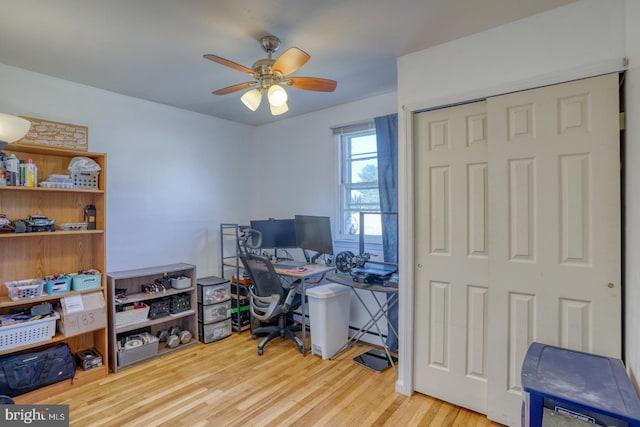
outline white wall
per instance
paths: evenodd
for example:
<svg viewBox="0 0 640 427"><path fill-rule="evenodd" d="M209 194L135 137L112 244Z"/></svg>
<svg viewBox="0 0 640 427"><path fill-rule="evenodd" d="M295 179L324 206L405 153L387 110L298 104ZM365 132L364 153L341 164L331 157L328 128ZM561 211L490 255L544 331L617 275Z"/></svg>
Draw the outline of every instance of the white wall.
<svg viewBox="0 0 640 427"><path fill-rule="evenodd" d="M628 7L626 21L635 25L640 17L637 5L630 6L634 0L582 0L560 8L420 52L398 58L398 93L400 133L399 157L401 214L400 219L401 245L400 249L401 271L405 272L401 278L400 321L401 346L400 351L400 373L397 390L404 393L412 392L412 302L413 294L411 225L412 221L411 144L406 138L411 112L419 110L573 79L621 69L623 57L627 54L626 44L637 43L638 37L637 30L633 42L625 32L625 7ZM627 346L636 350L638 338L628 333ZM633 164L640 154L637 150L628 153L627 164ZM640 300L636 290L634 301L627 301L627 307L633 310ZM640 285L628 280L627 287L628 294ZM632 253L627 253L628 261L638 256L638 247ZM627 225L636 229L634 218L627 217ZM635 218L640 208L640 200L635 200ZM638 364L637 355L630 355L626 354ZM628 99L628 103L640 101L636 94L635 100ZM633 136L637 140L638 135L636 129ZM627 146L633 142L628 138ZM632 8L634 17L629 16Z"/></svg>
<svg viewBox="0 0 640 427"><path fill-rule="evenodd" d="M251 170L238 174L235 167L251 154L255 132L254 128L81 85L0 64L0 112L89 126L89 151L107 153L107 270L112 271L178 262L195 263L199 277L218 274L218 246L219 223L244 221L249 217L237 195L254 181Z"/></svg>

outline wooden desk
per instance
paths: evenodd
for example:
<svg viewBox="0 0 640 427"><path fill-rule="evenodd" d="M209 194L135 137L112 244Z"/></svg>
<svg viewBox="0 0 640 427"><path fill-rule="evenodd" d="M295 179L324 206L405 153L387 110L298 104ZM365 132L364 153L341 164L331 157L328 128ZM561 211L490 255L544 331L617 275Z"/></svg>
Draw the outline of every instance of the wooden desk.
<svg viewBox="0 0 640 427"><path fill-rule="evenodd" d="M304 357L310 349L307 345L307 339L306 302L306 289L318 283L310 281L313 279L319 282L324 275L335 270L335 267L318 264L307 264L301 270L297 267L279 268L273 268L278 275L301 281L300 290L302 302L300 307L301 312L302 340L304 344L303 355ZM224 265L235 268L239 266L232 260L224 261ZM238 268L243 268L241 263Z"/></svg>
<svg viewBox="0 0 640 427"><path fill-rule="evenodd" d="M308 264L303 267L303 271L297 267L285 268L275 268L276 273L282 276L301 280L300 290L301 296L301 304L300 308L301 312L302 340L304 344L303 355L304 357L310 349L307 346L307 332L306 309L306 289L311 286L312 286L318 283L310 283L310 279L318 280L316 281L319 282L326 273L334 271L336 267L317 264Z"/></svg>

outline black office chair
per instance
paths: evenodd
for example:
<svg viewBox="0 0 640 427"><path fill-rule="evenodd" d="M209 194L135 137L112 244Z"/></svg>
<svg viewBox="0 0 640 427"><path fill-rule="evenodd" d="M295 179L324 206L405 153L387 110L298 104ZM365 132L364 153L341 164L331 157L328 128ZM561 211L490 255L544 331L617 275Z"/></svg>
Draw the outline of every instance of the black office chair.
<svg viewBox="0 0 640 427"><path fill-rule="evenodd" d="M244 229L244 235L239 244L238 254L245 270L249 274L252 283L249 288L250 296L250 312L253 317L263 322L270 322L277 320L279 324L260 327L252 330L252 338L256 339L259 334L268 334L258 345L258 355L262 355L266 344L277 337L288 338L294 341L302 354L305 345L294 333L294 328L287 327L287 316L300 306L300 299L296 292L297 286L291 285L286 292L281 281L269 259L263 256L250 252L250 250L260 246L260 236L258 231L250 229Z"/></svg>

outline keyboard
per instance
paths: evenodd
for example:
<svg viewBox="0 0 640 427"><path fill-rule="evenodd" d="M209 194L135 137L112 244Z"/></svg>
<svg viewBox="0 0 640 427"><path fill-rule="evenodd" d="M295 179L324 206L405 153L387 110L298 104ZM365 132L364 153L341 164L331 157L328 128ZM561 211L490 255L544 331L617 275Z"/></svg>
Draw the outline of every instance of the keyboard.
<svg viewBox="0 0 640 427"><path fill-rule="evenodd" d="M287 260L283 260L277 262L273 264L274 268L279 269L290 269L300 267L307 265L308 264L304 261Z"/></svg>

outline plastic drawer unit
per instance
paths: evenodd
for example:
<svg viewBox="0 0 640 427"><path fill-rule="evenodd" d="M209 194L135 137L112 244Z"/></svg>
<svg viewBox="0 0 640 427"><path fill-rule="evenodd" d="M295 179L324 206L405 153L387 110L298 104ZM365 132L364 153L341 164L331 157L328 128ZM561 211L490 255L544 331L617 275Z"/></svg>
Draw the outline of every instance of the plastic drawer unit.
<svg viewBox="0 0 640 427"><path fill-rule="evenodd" d="M199 311L198 324L199 338L201 342L208 343L216 341L229 336L231 333L231 309L230 280L214 276L208 277L197 279L198 313Z"/></svg>
<svg viewBox="0 0 640 427"><path fill-rule="evenodd" d="M564 414L577 422L581 422L605 426L630 427L640 427L640 401L632 385L621 360L534 342L530 345L523 363L521 375L523 389L525 393L523 407L523 427L543 427L543 413L551 410L555 413Z"/></svg>

